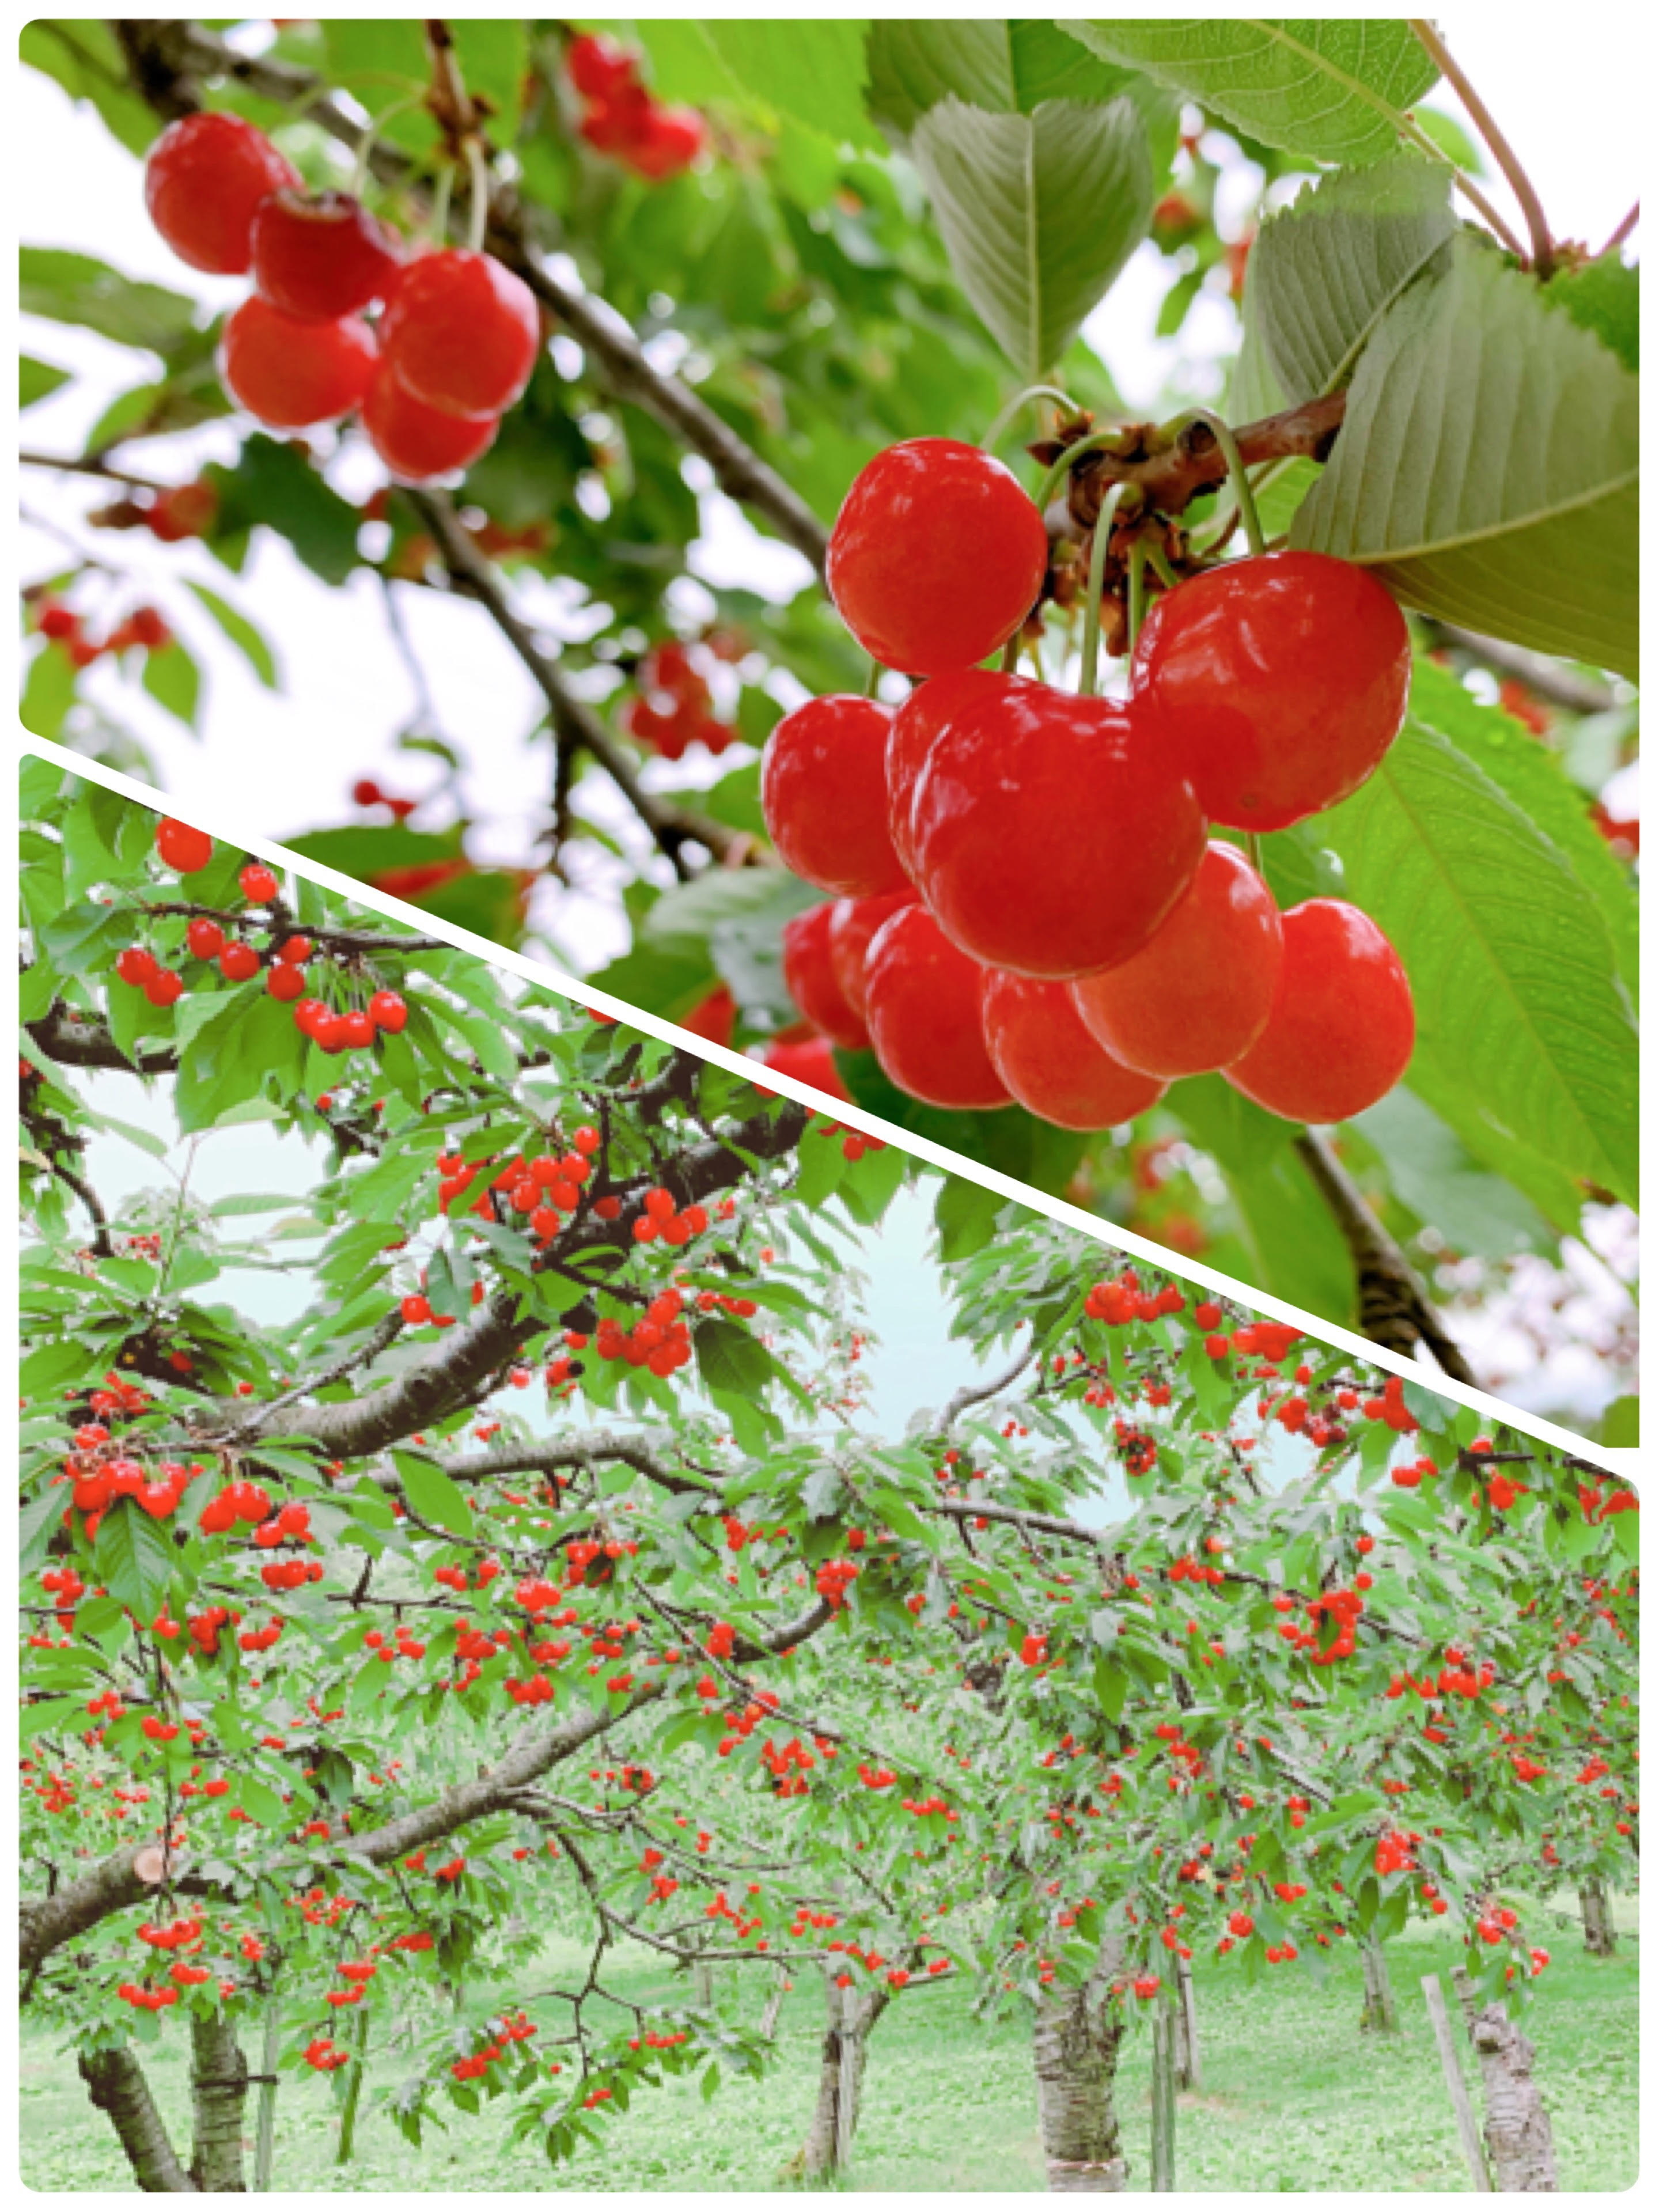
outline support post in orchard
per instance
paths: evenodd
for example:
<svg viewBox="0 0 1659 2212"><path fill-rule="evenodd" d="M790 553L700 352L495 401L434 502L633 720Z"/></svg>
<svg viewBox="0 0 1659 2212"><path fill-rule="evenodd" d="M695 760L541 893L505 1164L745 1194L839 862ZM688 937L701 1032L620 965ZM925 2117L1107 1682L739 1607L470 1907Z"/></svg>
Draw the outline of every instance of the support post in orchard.
<svg viewBox="0 0 1659 2212"><path fill-rule="evenodd" d="M1155 2008L1152 2026L1152 2074L1151 2190L1155 2193L1172 2193L1176 2187L1176 2085L1178 2063L1177 2045L1181 2033L1178 1998L1167 1990L1160 1992Z"/></svg>
<svg viewBox="0 0 1659 2212"><path fill-rule="evenodd" d="M820 2050L817 2094L807 2137L791 2167L792 2174L811 2182L845 2174L850 2166L870 2033L877 2013L874 2005L861 2004L853 1986L842 1989L835 1973L826 1970L827 2023Z"/></svg>
<svg viewBox="0 0 1659 2212"><path fill-rule="evenodd" d="M1433 1973L1422 1978L1423 1990L1472 2186L1476 2192L1491 2193L1492 2187L1480 2135L1453 2038L1450 2021L1438 1976Z"/></svg>
<svg viewBox="0 0 1659 2212"><path fill-rule="evenodd" d="M842 2021L836 2121L836 2167L843 2176L850 2172L863 2051L860 2033L860 2006L856 1990L850 1981L840 1991Z"/></svg>
<svg viewBox="0 0 1659 2212"><path fill-rule="evenodd" d="M1470 1978L1459 1972L1455 1985L1482 2078L1486 2112L1485 2139L1495 2190L1503 2193L1555 2193L1559 2188L1551 2124L1540 2093L1535 2074L1536 2049L1499 2001L1480 2005L1476 1985Z"/></svg>
<svg viewBox="0 0 1659 2212"><path fill-rule="evenodd" d="M360 2011L355 2022L352 2036L352 2057L347 2076L344 2100L341 2114L336 2160L337 2166L344 2166L352 2161L355 2148L355 2133L363 2082L369 2023L368 2012Z"/></svg>
<svg viewBox="0 0 1659 2212"><path fill-rule="evenodd" d="M1364 1989L1361 2023L1362 2033L1393 2033L1399 2031L1399 2017L1386 1958L1382 1943L1372 1932L1361 1938L1360 1953Z"/></svg>
<svg viewBox="0 0 1659 2212"><path fill-rule="evenodd" d="M1121 1942L1111 1936L1103 1943L1095 1972L1086 1984L1057 1992L1046 1989L1038 1996L1033 2033L1033 2054L1042 2137L1050 2193L1121 2193L1126 2189L1129 2166L1122 2150L1114 2089L1124 2027L1110 1993L1110 1982L1121 1960Z"/></svg>
<svg viewBox="0 0 1659 2212"><path fill-rule="evenodd" d="M790 1984L787 1969L778 1968L772 1989L768 1996L760 2024L759 2033L763 2041L770 2042L775 2034L778 2021Z"/></svg>
<svg viewBox="0 0 1659 2212"><path fill-rule="evenodd" d="M1610 1898L1604 1881L1599 1876L1591 1876L1580 1886L1579 1895L1584 1934L1584 1948L1591 1955L1600 1958L1612 1957L1616 1951L1617 1938L1612 1916Z"/></svg>
<svg viewBox="0 0 1659 2212"><path fill-rule="evenodd" d="M280 1997L274 1990L267 2000L264 2016L257 2118L254 2177L252 2186L255 2193L269 2193L271 2188L278 2080L276 2069L280 2056L283 2009Z"/></svg>
<svg viewBox="0 0 1659 2212"><path fill-rule="evenodd" d="M1194 1978L1190 1961L1178 1954L1176 1962L1180 2001L1176 2023L1176 2087L1193 2093L1202 2091L1201 2051Z"/></svg>

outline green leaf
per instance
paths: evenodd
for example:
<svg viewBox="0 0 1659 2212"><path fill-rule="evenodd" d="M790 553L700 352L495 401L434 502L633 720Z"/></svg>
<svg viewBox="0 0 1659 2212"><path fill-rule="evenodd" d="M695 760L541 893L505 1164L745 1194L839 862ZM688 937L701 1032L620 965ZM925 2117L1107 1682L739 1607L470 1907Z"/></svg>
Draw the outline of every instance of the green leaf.
<svg viewBox="0 0 1659 2212"><path fill-rule="evenodd" d="M864 24L854 19L817 19L798 16L774 20L755 17L705 19L703 27L713 46L735 79L773 110L838 141L878 149L882 143L866 115L863 92L865 80Z"/></svg>
<svg viewBox="0 0 1659 2212"><path fill-rule="evenodd" d="M868 37L869 107L878 121L900 139L908 137L926 112L948 96L988 112L1029 115L1045 101L1062 99L1104 104L1146 82L1088 52L1060 24L1040 20L969 19L883 19L872 24Z"/></svg>
<svg viewBox="0 0 1659 2212"><path fill-rule="evenodd" d="M1615 1399L1602 1415L1598 1433L1601 1443L1613 1448L1635 1449L1639 1443L1639 1397L1627 1395Z"/></svg>
<svg viewBox="0 0 1659 2212"><path fill-rule="evenodd" d="M46 1559L50 1540L61 1523L65 1501L60 1491L50 1486L26 1505L20 1515L18 1575L25 1579Z"/></svg>
<svg viewBox="0 0 1659 2212"><path fill-rule="evenodd" d="M1361 17L1320 21L1182 18L1067 21L1064 27L1098 56L1138 69L1267 145L1322 161L1364 165L1381 159L1398 143L1404 112L1433 85L1439 72L1403 19Z"/></svg>
<svg viewBox="0 0 1659 2212"><path fill-rule="evenodd" d="M65 717L76 699L76 673L70 659L60 644L43 640L29 663L18 710L23 726L33 733L55 741L60 736Z"/></svg>
<svg viewBox="0 0 1659 2212"><path fill-rule="evenodd" d="M954 270L969 301L1018 374L1035 381L1055 365L1149 229L1153 201L1152 173L1145 124L1136 103L1125 97L1103 106L1073 100L1043 101L1029 115L991 112L949 96L927 110L916 126L910 150L925 182Z"/></svg>
<svg viewBox="0 0 1659 2212"><path fill-rule="evenodd" d="M20 252L19 304L22 312L89 329L118 343L144 349L167 356L187 341L200 341L203 334L196 327L198 304L187 295L128 278L94 257L64 251L24 246Z"/></svg>
<svg viewBox="0 0 1659 2212"><path fill-rule="evenodd" d="M114 1500L100 1521L94 1548L97 1572L114 1599L132 1611L142 1626L148 1626L162 1607L176 1558L169 1531L143 1511L131 1498Z"/></svg>
<svg viewBox="0 0 1659 2212"><path fill-rule="evenodd" d="M20 356L20 409L26 410L58 389L70 380L70 373L27 355Z"/></svg>
<svg viewBox="0 0 1659 2212"><path fill-rule="evenodd" d="M1454 1129L1408 1085L1401 1085L1358 1118L1358 1127L1382 1155L1395 1193L1425 1222L1439 1230L1454 1252L1502 1258L1521 1249L1548 1251L1553 1241L1551 1224L1525 1193L1474 1159ZM1578 1208L1573 1205L1561 1226L1575 1226Z"/></svg>
<svg viewBox="0 0 1659 2212"><path fill-rule="evenodd" d="M1246 331L1257 331L1285 404L1295 404L1332 391L1345 381L1371 331L1410 284L1434 263L1459 228L1451 209L1449 173L1413 155L1401 154L1368 169L1336 171L1306 187L1296 200L1263 222L1247 264Z"/></svg>
<svg viewBox="0 0 1659 2212"><path fill-rule="evenodd" d="M940 1260L947 1264L967 1258L988 1245L994 1237L999 1218L1007 1201L998 1194L963 1177L948 1176L942 1180L933 1212Z"/></svg>
<svg viewBox="0 0 1659 2212"><path fill-rule="evenodd" d="M1639 369L1639 266L1625 264L1616 250L1578 268L1562 270L1553 278L1542 295L1546 305L1561 309L1579 326L1595 332L1633 374Z"/></svg>
<svg viewBox="0 0 1659 2212"><path fill-rule="evenodd" d="M165 646L145 652L142 680L143 690L191 730L196 728L200 700L200 674L194 659L176 638Z"/></svg>
<svg viewBox="0 0 1659 2212"><path fill-rule="evenodd" d="M259 680L267 689L280 689L276 659L268 643L252 623L219 595L198 581L189 580L189 586L229 640L236 646L250 664Z"/></svg>
<svg viewBox="0 0 1659 2212"><path fill-rule="evenodd" d="M211 465L204 471L219 495L217 532L228 538L263 523L289 540L301 560L327 584L342 585L357 565L358 511L329 487L321 476L295 448L260 432L246 439L234 469Z"/></svg>
<svg viewBox="0 0 1659 2212"><path fill-rule="evenodd" d="M757 1400L763 1396L777 1372L777 1364L754 1335L736 1322L712 1316L701 1320L693 1338L700 1376L711 1392L726 1393L740 1399Z"/></svg>
<svg viewBox="0 0 1659 2212"><path fill-rule="evenodd" d="M235 1801L240 1808L258 1825L275 1827L283 1826L292 1816L278 1792L252 1776L244 1775L236 1782L234 1793Z"/></svg>
<svg viewBox="0 0 1659 2212"><path fill-rule="evenodd" d="M471 1509L463 1492L449 1475L430 1461L410 1453L394 1451L392 1455L410 1509L421 1518L456 1535L471 1536L475 1527Z"/></svg>
<svg viewBox="0 0 1659 2212"><path fill-rule="evenodd" d="M26 23L20 33L19 49L21 61L58 82L77 104L88 102L118 143L132 153L143 154L163 125L131 83L125 58L110 23L95 19L39 19Z"/></svg>
<svg viewBox="0 0 1659 2212"><path fill-rule="evenodd" d="M1413 286L1383 318L1358 361L1342 430L1324 471L1292 523L1292 543L1369 565L1406 604L1488 635L1638 675L1638 384L1600 339L1544 305L1535 283L1465 234L1454 242L1444 276Z"/></svg>
<svg viewBox="0 0 1659 2212"><path fill-rule="evenodd" d="M1448 1092L1462 1095L1468 1120L1636 1203L1638 1110L1636 1024L1613 937L1599 901L1550 836L1472 757L1429 719L1443 703L1437 686L1419 684L1405 729L1368 785L1322 819L1322 836L1342 860L1351 896L1376 920L1398 950L1412 982L1419 1029L1413 1071L1427 1070L1433 1087L1425 1093L1443 1115Z"/></svg>

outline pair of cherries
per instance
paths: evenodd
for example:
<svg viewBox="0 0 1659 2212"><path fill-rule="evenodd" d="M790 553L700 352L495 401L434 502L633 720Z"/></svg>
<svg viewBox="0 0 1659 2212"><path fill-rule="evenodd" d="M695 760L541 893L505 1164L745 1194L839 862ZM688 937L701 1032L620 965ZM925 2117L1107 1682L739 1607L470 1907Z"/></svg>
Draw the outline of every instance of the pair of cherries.
<svg viewBox="0 0 1659 2212"><path fill-rule="evenodd" d="M203 112L179 118L161 135L146 161L146 202L153 222L173 251L191 266L217 274L252 274L253 292L226 321L219 368L232 398L272 428L301 430L358 414L371 443L394 477L416 483L467 468L493 443L501 414L524 392L541 349L540 314L531 289L493 256L451 248L404 259L401 240L348 192L307 193L286 157L256 127L234 114ZM373 326L364 311L380 307Z"/></svg>
<svg viewBox="0 0 1659 2212"><path fill-rule="evenodd" d="M1374 772L1402 725L1409 686L1410 644L1398 606L1365 571L1319 555L1275 552L1207 572L1158 599L1137 643L1131 700L1084 698L976 665L1020 630L1038 601L1048 561L1042 518L1009 471L976 447L921 439L879 454L854 483L833 535L827 574L839 611L873 658L922 680L897 714L870 699L820 698L787 715L768 742L762 793L769 831L786 865L839 902L797 920L786 943L786 977L804 1012L839 1044L871 1047L895 1085L932 1104L965 1109L1018 1102L1064 1127L1109 1127L1147 1109L1175 1078L1215 1070L1268 1110L1296 1121L1341 1121L1376 1103L1405 1073L1415 1036L1410 988L1394 949L1370 918L1343 901L1311 899L1282 915L1243 852L1207 835L1210 823L1253 833L1285 828L1345 799Z"/></svg>

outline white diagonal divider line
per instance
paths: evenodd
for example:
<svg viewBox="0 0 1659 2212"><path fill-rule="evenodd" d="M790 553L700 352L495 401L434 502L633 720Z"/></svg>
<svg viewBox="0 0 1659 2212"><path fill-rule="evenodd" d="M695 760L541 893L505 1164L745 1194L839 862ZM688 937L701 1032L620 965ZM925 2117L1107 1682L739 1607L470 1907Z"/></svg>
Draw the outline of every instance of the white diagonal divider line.
<svg viewBox="0 0 1659 2212"><path fill-rule="evenodd" d="M1629 1480L1636 1474L1638 1451L1610 1449L1475 1388L1456 1382L1428 1363L1406 1359L1353 1332L1074 1206L858 1106L833 1099L732 1049L714 1044L546 963L511 951L265 838L186 806L182 817L215 836L374 911L538 986L550 988L743 1077L765 1091L783 1095L896 1147L1159 1268L1235 1299L1347 1351L1360 1359ZM179 802L52 741L27 733L23 750L165 815Z"/></svg>

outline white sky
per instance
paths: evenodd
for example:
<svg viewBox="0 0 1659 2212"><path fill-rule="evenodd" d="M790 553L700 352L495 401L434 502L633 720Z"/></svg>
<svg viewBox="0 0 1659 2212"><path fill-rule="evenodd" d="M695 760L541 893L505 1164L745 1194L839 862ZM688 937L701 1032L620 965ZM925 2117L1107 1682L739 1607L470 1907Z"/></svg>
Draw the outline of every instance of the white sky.
<svg viewBox="0 0 1659 2212"><path fill-rule="evenodd" d="M269 532L259 532L244 576L233 580L196 546L160 548L142 532L115 538L76 527L76 517L106 495L100 487L27 471L25 509L131 572L118 604L153 593L188 642L206 674L205 742L198 742L110 666L94 668L85 690L143 735L164 786L284 836L349 818L349 784L365 772L414 797L432 786L437 765L391 750L411 707L409 681L387 630L375 580L360 572L344 592L326 589ZM1638 157L1647 128L1625 10L1585 10L1552 64L1528 26L1542 11L1489 8L1441 18L1447 38L1528 163L1557 233L1601 244L1637 194ZM465 753L476 857L517 863L545 813L546 746L526 744L538 702L509 650L475 608L408 586L401 593L443 730ZM241 295L238 280L202 278L174 261L144 216L137 163L44 77L23 72L15 172L41 185L22 204L27 241L96 253L122 270L226 305ZM1169 265L1146 246L1085 331L1132 405L1150 405L1172 376L1201 384L1205 363L1231 346L1231 322L1218 305L1206 305L1176 344L1152 335ZM138 380L133 355L68 326L25 322L28 349L76 373L76 384L28 412L24 444L45 451L74 451L110 398ZM787 596L807 580L805 562L759 538L727 501L707 495L693 568L707 579ZM547 891L535 910L570 963L587 969L619 950L624 938L605 896L612 873L596 858L592 897ZM180 585L195 576L255 616L279 653L284 690L266 692ZM210 425L186 440L133 449L134 464L181 478L207 458L230 458L234 432ZM40 529L25 529L25 573L44 575L62 561L62 548ZM595 817L625 828L605 787L589 799ZM535 587L532 611L552 622L559 612L551 587ZM1431 103L1456 109L1443 89Z"/></svg>

